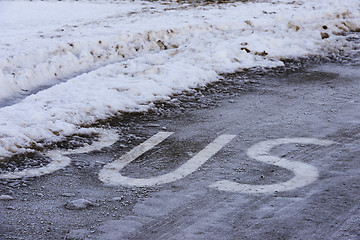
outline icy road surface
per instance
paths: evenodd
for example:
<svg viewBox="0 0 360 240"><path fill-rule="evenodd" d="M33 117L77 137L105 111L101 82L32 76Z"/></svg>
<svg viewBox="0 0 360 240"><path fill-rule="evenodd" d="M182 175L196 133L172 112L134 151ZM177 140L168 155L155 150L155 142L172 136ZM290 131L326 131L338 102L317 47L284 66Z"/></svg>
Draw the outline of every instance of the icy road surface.
<svg viewBox="0 0 360 240"><path fill-rule="evenodd" d="M118 137L114 142L106 142L100 137L72 150L62 148L48 152L47 158L36 153L20 156L7 164L0 164L2 172L15 167L28 171L20 179L0 179L0 239L77 240L93 239L104 240L137 240L160 239L164 240L293 239L360 239L360 163L359 159L360 131L360 70L358 61L354 65L347 63L325 63L297 69L287 67L253 73L249 71L238 74L226 75L224 81L211 84L207 87L175 96L172 101L159 103L149 113L131 113L122 115L96 125L106 135ZM39 169L39 163L45 164L48 159L69 161L67 165L54 172L35 177L29 168ZM36 166L20 165L24 160Z"/></svg>
<svg viewBox="0 0 360 240"><path fill-rule="evenodd" d="M154 102L168 100L174 94L218 80L220 73L229 73L252 67L274 67L283 65L282 60L313 56L336 56L353 51L357 46L348 41L352 31L358 31L360 20L359 0L337 0L297 1L280 0L275 2L265 1L251 1L200 6L170 3L113 1L0 1L0 158L40 149L52 143L63 140L65 136L76 134L91 134L98 130L87 127L101 119L109 118L121 112L145 111L152 107Z"/></svg>

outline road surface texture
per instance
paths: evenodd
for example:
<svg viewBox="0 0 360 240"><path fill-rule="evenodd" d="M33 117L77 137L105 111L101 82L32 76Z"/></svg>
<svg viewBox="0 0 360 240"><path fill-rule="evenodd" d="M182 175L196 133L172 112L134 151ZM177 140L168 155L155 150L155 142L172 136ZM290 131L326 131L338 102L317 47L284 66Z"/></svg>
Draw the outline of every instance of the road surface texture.
<svg viewBox="0 0 360 240"><path fill-rule="evenodd" d="M224 76L224 80L200 89L174 96L170 102L156 104L149 113L125 114L105 122L98 123L96 127L115 131L119 140L110 146L95 151L66 155L70 160L70 164L57 171L37 177L1 180L0 221L0 239L9 239L190 239L360 239L360 233L360 66L359 61L339 62L288 63L289 67L263 71L250 71ZM11 159L1 165L2 172L37 166L41 163L45 165L51 160L38 153ZM89 139L79 136L55 147L62 148L72 147L80 141L101 141L95 138Z"/></svg>

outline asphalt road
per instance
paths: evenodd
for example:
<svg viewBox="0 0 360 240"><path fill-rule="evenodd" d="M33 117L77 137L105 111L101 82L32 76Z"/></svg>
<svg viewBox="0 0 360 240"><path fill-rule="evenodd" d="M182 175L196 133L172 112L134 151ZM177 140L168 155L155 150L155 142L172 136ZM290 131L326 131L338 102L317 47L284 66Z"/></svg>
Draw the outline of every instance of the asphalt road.
<svg viewBox="0 0 360 240"><path fill-rule="evenodd" d="M343 63L315 63L292 71L286 68L269 71L250 71L224 76L224 81L174 97L170 102L157 104L149 113L125 114L95 126L115 132L119 140L112 144L110 140L101 150L79 153L68 151L59 152L69 160L68 165L57 171L37 177L1 180L1 215L0 239L227 239L360 239L360 74L359 61ZM42 162L46 165L50 158L35 154L26 157L26 161L34 165ZM57 147L68 147L84 138L80 137ZM2 170L15 168L13 162L1 165ZM24 155L16 160L24 162ZM93 138L95 143L104 140Z"/></svg>

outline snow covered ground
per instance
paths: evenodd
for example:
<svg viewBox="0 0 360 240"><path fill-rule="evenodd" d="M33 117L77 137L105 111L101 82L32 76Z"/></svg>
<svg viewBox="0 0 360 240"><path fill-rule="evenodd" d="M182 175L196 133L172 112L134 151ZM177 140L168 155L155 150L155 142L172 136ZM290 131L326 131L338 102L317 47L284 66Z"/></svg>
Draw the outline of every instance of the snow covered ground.
<svg viewBox="0 0 360 240"><path fill-rule="evenodd" d="M251 1L197 6L167 2L115 1L107 0L81 1L0 1L0 158L28 151L47 143L58 141L72 134L97 132L86 126L100 119L105 119L120 112L147 111L154 101L170 100L172 94L219 80L219 73L229 73L252 67L274 67L283 65L282 60L311 56L326 56L353 51L360 48L347 40L353 34L342 34L360 30L360 2L356 0L303 0Z"/></svg>

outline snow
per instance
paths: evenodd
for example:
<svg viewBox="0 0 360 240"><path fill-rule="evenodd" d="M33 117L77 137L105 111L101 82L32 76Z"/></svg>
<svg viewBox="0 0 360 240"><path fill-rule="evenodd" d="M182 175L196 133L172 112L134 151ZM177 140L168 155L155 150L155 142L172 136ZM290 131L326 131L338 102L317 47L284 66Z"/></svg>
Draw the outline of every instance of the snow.
<svg viewBox="0 0 360 240"><path fill-rule="evenodd" d="M72 134L97 132L97 129L83 127L101 119L106 119L120 112L147 111L154 101L168 101L173 94L219 80L219 73L229 73L252 67L274 67L283 65L283 59L313 56L325 56L350 51L355 48L342 33L360 29L360 4L358 0L294 0L242 2L215 5L195 6L184 4L131 1L85 1L0 1L0 158L29 151L35 146L58 141ZM329 38L323 38L325 32Z"/></svg>

